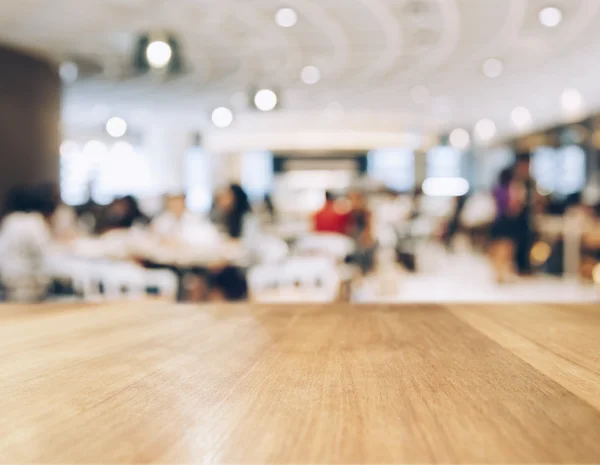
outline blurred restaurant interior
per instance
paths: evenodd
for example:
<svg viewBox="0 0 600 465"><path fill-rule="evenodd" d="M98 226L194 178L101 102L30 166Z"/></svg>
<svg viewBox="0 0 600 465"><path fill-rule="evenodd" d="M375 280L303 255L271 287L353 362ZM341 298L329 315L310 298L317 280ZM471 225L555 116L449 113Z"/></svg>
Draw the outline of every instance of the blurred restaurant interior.
<svg viewBox="0 0 600 465"><path fill-rule="evenodd" d="M0 3L0 195L3 207L0 228L0 298L6 301L152 299L193 302L235 301L272 302L597 302L600 295L600 71L595 61L600 54L600 0L426 0L93 0L6 0Z"/></svg>

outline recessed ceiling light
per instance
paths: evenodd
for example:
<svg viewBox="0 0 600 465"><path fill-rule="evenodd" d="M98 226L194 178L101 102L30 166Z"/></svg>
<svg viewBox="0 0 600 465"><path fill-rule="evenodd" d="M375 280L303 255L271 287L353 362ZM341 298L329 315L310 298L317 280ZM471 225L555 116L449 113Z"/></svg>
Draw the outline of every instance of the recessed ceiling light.
<svg viewBox="0 0 600 465"><path fill-rule="evenodd" d="M112 117L107 121L106 126L106 130L110 136L115 138L122 137L126 133L127 129L127 124L125 120L119 117Z"/></svg>
<svg viewBox="0 0 600 465"><path fill-rule="evenodd" d="M275 18L275 22L281 27L288 28L296 25L298 18L296 11L290 8L280 8L276 13Z"/></svg>
<svg viewBox="0 0 600 465"><path fill-rule="evenodd" d="M583 103L583 99L581 93L576 89L571 88L569 89L565 89L561 95L561 104L564 110L571 112L576 112L581 109Z"/></svg>
<svg viewBox="0 0 600 465"><path fill-rule="evenodd" d="M227 128L232 124L233 120L233 112L229 109L225 107L219 107L214 109L211 116L212 121L215 126L219 128Z"/></svg>
<svg viewBox="0 0 600 465"><path fill-rule="evenodd" d="M546 7L540 11L538 16L540 23L546 27L552 28L558 26L562 21L563 16L562 12L559 8L555 7Z"/></svg>
<svg viewBox="0 0 600 465"><path fill-rule="evenodd" d="M155 40L148 45L146 49L146 57L150 66L154 68L158 69L166 67L171 59L172 55L172 50L170 45L164 41L160 40Z"/></svg>
<svg viewBox="0 0 600 465"><path fill-rule="evenodd" d="M502 73L504 68L502 61L496 58L490 58L485 60L482 67L483 72L486 77L491 78L495 78L499 77Z"/></svg>
<svg viewBox="0 0 600 465"><path fill-rule="evenodd" d="M495 124L492 120L488 119L482 119L476 123L475 128L475 134L480 141L486 142L492 139L495 135L497 130Z"/></svg>
<svg viewBox="0 0 600 465"><path fill-rule="evenodd" d="M532 122L532 118L531 114L527 108L520 106L514 109L511 113L511 119L514 124L518 128L525 128L529 126Z"/></svg>
<svg viewBox="0 0 600 465"><path fill-rule="evenodd" d="M413 87L410 91L410 95L413 102L417 104L421 104L426 103L429 98L429 90L424 85L418 85Z"/></svg>
<svg viewBox="0 0 600 465"><path fill-rule="evenodd" d="M466 130L461 128L457 128L450 133L449 140L451 145L455 148L459 150L464 150L468 147L470 142L470 138L469 134Z"/></svg>
<svg viewBox="0 0 600 465"><path fill-rule="evenodd" d="M64 83L72 83L76 81L78 77L79 73L78 67L75 63L71 62L65 62L60 65L59 70L59 74Z"/></svg>
<svg viewBox="0 0 600 465"><path fill-rule="evenodd" d="M267 112L273 110L277 105L278 99L276 93L269 89L261 89L256 93L254 98L254 102L257 108L262 111Z"/></svg>
<svg viewBox="0 0 600 465"><path fill-rule="evenodd" d="M302 69L301 78L304 83L308 85L316 84L320 81L321 75L320 71L317 67L313 66L307 66Z"/></svg>

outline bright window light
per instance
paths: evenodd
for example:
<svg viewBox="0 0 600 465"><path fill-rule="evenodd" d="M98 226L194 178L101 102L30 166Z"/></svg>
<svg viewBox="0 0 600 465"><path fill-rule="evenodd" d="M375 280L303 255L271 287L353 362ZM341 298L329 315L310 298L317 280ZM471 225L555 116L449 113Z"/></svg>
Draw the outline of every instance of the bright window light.
<svg viewBox="0 0 600 465"><path fill-rule="evenodd" d="M425 195L439 197L453 197L465 195L469 190L469 183L466 179L459 177L444 177L440 178L429 178L424 181L422 188Z"/></svg>

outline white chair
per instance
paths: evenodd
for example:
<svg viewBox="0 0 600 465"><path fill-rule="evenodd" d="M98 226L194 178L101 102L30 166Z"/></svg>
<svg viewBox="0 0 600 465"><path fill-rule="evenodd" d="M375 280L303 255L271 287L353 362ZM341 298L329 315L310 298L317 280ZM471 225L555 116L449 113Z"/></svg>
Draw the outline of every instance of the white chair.
<svg viewBox="0 0 600 465"><path fill-rule="evenodd" d="M274 236L262 236L256 247L256 255L259 263L278 263L284 260L289 255L289 248L285 241Z"/></svg>
<svg viewBox="0 0 600 465"><path fill-rule="evenodd" d="M341 277L340 272L334 260L321 257L293 257L280 264L264 264L253 267L248 274L248 281L251 299L258 302L332 302L337 300L340 293Z"/></svg>
<svg viewBox="0 0 600 465"><path fill-rule="evenodd" d="M296 252L302 255L308 254L312 255L316 255L333 258L339 262L343 261L346 257L354 252L355 248L354 241L348 237L341 234L329 233L313 233L300 238L295 245Z"/></svg>
<svg viewBox="0 0 600 465"><path fill-rule="evenodd" d="M169 300L175 300L177 295L178 281L174 273L166 269L158 270L148 270L133 263L125 262L107 262L98 265L96 277L104 290L104 297L108 299L135 298L142 298L146 295L148 288L153 288L157 289L160 296Z"/></svg>

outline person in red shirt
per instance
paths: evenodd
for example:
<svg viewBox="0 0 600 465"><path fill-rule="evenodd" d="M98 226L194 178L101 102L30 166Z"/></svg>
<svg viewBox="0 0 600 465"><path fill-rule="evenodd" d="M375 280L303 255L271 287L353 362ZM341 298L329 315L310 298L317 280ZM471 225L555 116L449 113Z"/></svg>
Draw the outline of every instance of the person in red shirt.
<svg viewBox="0 0 600 465"><path fill-rule="evenodd" d="M316 232L324 232L346 234L348 228L349 212L339 208L336 204L334 196L331 192L326 191L325 196L325 202L322 208L314 214L313 221L313 230Z"/></svg>

